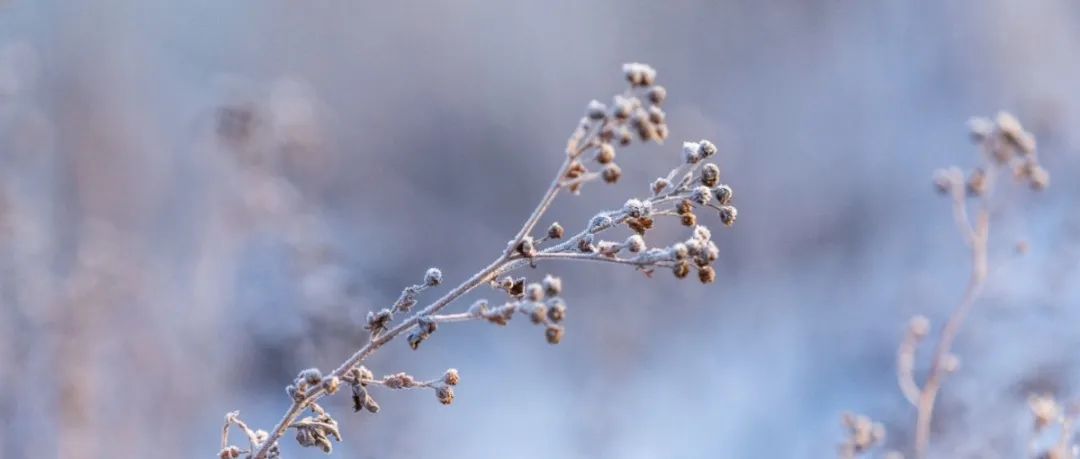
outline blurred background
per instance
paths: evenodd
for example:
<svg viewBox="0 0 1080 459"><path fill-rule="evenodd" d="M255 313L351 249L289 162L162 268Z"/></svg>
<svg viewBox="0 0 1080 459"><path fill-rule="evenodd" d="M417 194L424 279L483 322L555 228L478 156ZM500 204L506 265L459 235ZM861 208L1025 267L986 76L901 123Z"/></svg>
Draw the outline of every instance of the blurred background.
<svg viewBox="0 0 1080 459"><path fill-rule="evenodd" d="M733 185L741 217L733 229L714 232L721 249L718 283L706 286L611 266L543 265L529 276L562 275L570 308L567 336L558 347L545 344L542 330L519 321L503 329L476 322L444 327L416 353L396 341L367 363L379 375L402 371L430 378L453 366L463 375L454 405L442 407L429 392L376 392L382 412L352 414L348 396L326 402L345 430L335 457L381 458L456 457L585 458L832 457L844 434L839 414L854 410L886 423L887 447L909 452L915 414L895 386L894 355L909 316L925 313L937 329L962 294L969 263L946 201L932 192L931 175L940 166L977 164L964 124L968 117L1010 110L1035 134L1054 184L1040 195L1012 186L1003 193L992 236L996 269L956 348L962 367L945 385L935 423L934 451L949 457L1023 457L1032 436L1026 399L1033 392L1080 398L1080 212L1080 129L1080 4L1069 0L1007 1L574 2L102 1L4 0L0 13L0 458L214 457L224 414L235 409L253 426L270 428L288 405L283 388L302 367L333 368L365 339L363 315L386 306L434 265L455 285L496 256L547 186L567 136L588 101L622 91L622 62L648 62L668 89L669 143L619 151L623 181L558 200L551 217L577 229L592 213L648 193L648 182L677 163L679 141L709 138L719 145L723 181ZM282 444L286 457L323 457L317 449L300 450L289 436ZM1021 239L1032 247L1022 259L1010 255Z"/></svg>

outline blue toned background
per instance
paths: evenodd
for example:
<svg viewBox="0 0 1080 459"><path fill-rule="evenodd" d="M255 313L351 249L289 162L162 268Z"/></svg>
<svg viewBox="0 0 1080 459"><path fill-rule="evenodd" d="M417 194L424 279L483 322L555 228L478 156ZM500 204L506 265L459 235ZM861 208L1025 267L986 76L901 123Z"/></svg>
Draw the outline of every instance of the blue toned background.
<svg viewBox="0 0 1080 459"><path fill-rule="evenodd" d="M332 368L364 339L363 314L389 304L430 265L441 267L449 284L459 282L490 260L528 214L560 162L563 142L588 101L620 91L622 62L648 62L669 91L667 110L672 142L620 151L623 181L559 200L551 216L575 228L597 210L618 206L678 160L678 141L710 138L719 145L723 181L735 187L739 224L715 235L721 250L718 283L706 287L610 266L545 265L563 278L570 309L568 334L560 346L547 345L540 330L520 322L503 329L475 323L444 327L416 353L397 342L369 361L376 374L404 371L425 377L455 366L463 375L454 406L441 407L429 393L376 393L383 412L351 415L347 396L327 402L345 430L337 457L388 458L434 457L831 457L844 434L838 418L845 409L865 413L887 424L889 447L907 451L915 416L896 388L892 362L908 316L922 312L938 326L962 294L968 261L944 200L933 194L929 179L936 167L976 164L964 127L968 117L1009 109L1035 134L1054 183L1044 194L1008 189L992 234L998 268L956 348L963 364L943 390L934 445L954 457L1021 457L1031 436L1026 399L1031 391L1077 397L1080 308L1080 181L1080 6L1071 1L511 2L92 1L2 0L0 15L0 457L214 457L225 412L236 409L257 427L270 427L288 406L283 388L301 367ZM322 457L318 450L302 450L284 441L286 457ZM1031 242L1030 254L1015 260L1009 253L1019 239Z"/></svg>

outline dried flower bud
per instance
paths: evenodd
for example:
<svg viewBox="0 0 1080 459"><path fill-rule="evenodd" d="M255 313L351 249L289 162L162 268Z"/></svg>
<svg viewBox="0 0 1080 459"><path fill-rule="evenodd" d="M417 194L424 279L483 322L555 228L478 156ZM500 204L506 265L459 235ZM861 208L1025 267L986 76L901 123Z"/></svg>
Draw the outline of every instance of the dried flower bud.
<svg viewBox="0 0 1080 459"><path fill-rule="evenodd" d="M377 312L369 311L366 318L367 324L365 328L369 330L372 335L376 335L386 330L392 317L392 312L388 309L385 308Z"/></svg>
<svg viewBox="0 0 1080 459"><path fill-rule="evenodd" d="M712 266L703 266L698 268L698 276L701 283L706 284L714 282L716 278L716 273Z"/></svg>
<svg viewBox="0 0 1080 459"><path fill-rule="evenodd" d="M664 124L658 124L655 129L656 141L661 142L669 137L669 130L668 125Z"/></svg>
<svg viewBox="0 0 1080 459"><path fill-rule="evenodd" d="M649 121L654 124L659 125L664 124L666 116L664 112L659 106L654 105L647 108L648 117Z"/></svg>
<svg viewBox="0 0 1080 459"><path fill-rule="evenodd" d="M683 145L682 152L684 161L688 164L695 164L702 159L701 146L695 142L684 142Z"/></svg>
<svg viewBox="0 0 1080 459"><path fill-rule="evenodd" d="M662 86L657 85L651 87L647 92L647 96L650 102L657 105L662 104L665 100L667 95L666 88Z"/></svg>
<svg viewBox="0 0 1080 459"><path fill-rule="evenodd" d="M297 380L302 381L308 385L315 385L319 384L322 380L322 375L321 371L316 368L310 368L302 371L298 374Z"/></svg>
<svg viewBox="0 0 1080 459"><path fill-rule="evenodd" d="M612 113L615 118L619 120L627 120L635 107L633 99L621 96L615 96L613 111Z"/></svg>
<svg viewBox="0 0 1080 459"><path fill-rule="evenodd" d="M298 389L295 385L290 384L286 388L286 392L290 399L295 400L303 399L304 395Z"/></svg>
<svg viewBox="0 0 1080 459"><path fill-rule="evenodd" d="M719 184L720 172L719 168L715 163L710 163L703 166L700 180L703 185L710 188L717 186Z"/></svg>
<svg viewBox="0 0 1080 459"><path fill-rule="evenodd" d="M680 221L683 226L692 227L696 225L697 223L696 215L692 213L688 213L690 214L685 214L680 216Z"/></svg>
<svg viewBox="0 0 1080 459"><path fill-rule="evenodd" d="M518 244L516 250L519 254L527 258L533 258L536 254L536 250L532 236L524 236Z"/></svg>
<svg viewBox="0 0 1080 459"><path fill-rule="evenodd" d="M638 218L646 215L647 211L646 205L640 200L631 198L624 203L623 210L630 218Z"/></svg>
<svg viewBox="0 0 1080 459"><path fill-rule="evenodd" d="M653 219L649 217L642 217L640 218L630 218L626 220L627 226L637 234L645 234L645 232L652 228L654 223Z"/></svg>
<svg viewBox="0 0 1080 459"><path fill-rule="evenodd" d="M559 344L564 335L564 331L563 327L555 326L548 326L545 331L545 336L548 343L552 345Z"/></svg>
<svg viewBox="0 0 1080 459"><path fill-rule="evenodd" d="M322 387L327 394L332 394L336 393L340 386L341 380L336 376L331 376L322 380Z"/></svg>
<svg viewBox="0 0 1080 459"><path fill-rule="evenodd" d="M430 286L435 286L439 285L442 281L442 272L437 268L432 267L427 270L425 274L424 281L425 285Z"/></svg>
<svg viewBox="0 0 1080 459"><path fill-rule="evenodd" d="M625 125L619 128L617 133L618 141L621 146L626 146L632 144L633 135L630 131Z"/></svg>
<svg viewBox="0 0 1080 459"><path fill-rule="evenodd" d="M629 83L633 86L652 86L655 82L656 72L650 65L639 63L628 63L623 65L623 71Z"/></svg>
<svg viewBox="0 0 1080 459"><path fill-rule="evenodd" d="M526 279L522 277L515 280L514 281L511 287L508 291L509 294L514 297L521 297L524 292L525 283Z"/></svg>
<svg viewBox="0 0 1080 459"><path fill-rule="evenodd" d="M438 386L436 389L436 395L440 403L444 405L450 405L454 400L455 395L452 386Z"/></svg>
<svg viewBox="0 0 1080 459"><path fill-rule="evenodd" d="M687 199L682 199L676 207L676 210L679 215L684 215L693 213L693 205L691 201Z"/></svg>
<svg viewBox="0 0 1080 459"><path fill-rule="evenodd" d="M452 368L446 371L443 376L442 380L444 384L451 386L456 386L460 381L460 377L458 371Z"/></svg>
<svg viewBox="0 0 1080 459"><path fill-rule="evenodd" d="M534 324L544 324L547 313L547 308L545 304L533 302L521 310L527 311L531 322Z"/></svg>
<svg viewBox="0 0 1080 459"><path fill-rule="evenodd" d="M578 241L578 250L583 253L591 253L595 251L595 247L593 243L594 239L593 234L587 234Z"/></svg>
<svg viewBox="0 0 1080 459"><path fill-rule="evenodd" d="M547 237L551 239L561 239L564 235L564 230L562 226L558 222L554 222L549 227L547 233Z"/></svg>
<svg viewBox="0 0 1080 459"><path fill-rule="evenodd" d="M235 459L240 457L241 451L237 446L229 446L222 449L219 453L219 459Z"/></svg>
<svg viewBox="0 0 1080 459"><path fill-rule="evenodd" d="M654 195L659 195L662 191L666 189L671 185L670 181L665 178L658 178L651 183L651 189Z"/></svg>
<svg viewBox="0 0 1080 459"><path fill-rule="evenodd" d="M603 179L606 183L616 183L622 175L622 172L620 168L617 164L612 163L606 165L603 169L601 174Z"/></svg>
<svg viewBox="0 0 1080 459"><path fill-rule="evenodd" d="M562 286L561 279L550 275L546 275L542 280L542 284L546 295L552 297L560 295L562 291Z"/></svg>
<svg viewBox="0 0 1080 459"><path fill-rule="evenodd" d="M690 266L689 261L685 260L679 260L673 267L673 273L676 278L680 279L684 278L689 274Z"/></svg>
<svg viewBox="0 0 1080 459"><path fill-rule="evenodd" d="M547 309L547 319L553 323L560 323L564 320L566 312L566 307L564 302L558 298L553 298L549 303Z"/></svg>
<svg viewBox="0 0 1080 459"><path fill-rule="evenodd" d="M728 205L732 202L733 198L733 190L730 186L726 185L720 185L714 190L714 194L720 206Z"/></svg>
<svg viewBox="0 0 1080 459"><path fill-rule="evenodd" d="M926 316L920 315L916 315L909 320L908 329L911 334L917 338L922 338L928 335L931 325L929 320Z"/></svg>
<svg viewBox="0 0 1080 459"><path fill-rule="evenodd" d="M399 389L415 387L417 384L416 380L411 375L402 372L391 375L384 376L383 381L384 386L391 389Z"/></svg>
<svg viewBox="0 0 1080 459"><path fill-rule="evenodd" d="M712 195L712 191L708 187L704 186L698 186L693 189L691 194L690 199L700 205L707 205L711 201Z"/></svg>
<svg viewBox="0 0 1080 459"><path fill-rule="evenodd" d="M526 286L525 293L526 298L530 301L537 302L542 301L544 297L544 290L540 283L531 283Z"/></svg>
<svg viewBox="0 0 1080 459"><path fill-rule="evenodd" d="M737 209L733 206L722 206L719 212L720 218L722 223L726 226L731 226L735 223L737 216Z"/></svg>
<svg viewBox="0 0 1080 459"><path fill-rule="evenodd" d="M714 156L717 152L717 148L712 142L702 139L704 140L699 141L700 151L701 158L708 158Z"/></svg>
<svg viewBox="0 0 1080 459"><path fill-rule="evenodd" d="M476 301L470 306L468 310L468 314L472 316L480 316L485 313L488 309L488 304L486 300L481 299Z"/></svg>
<svg viewBox="0 0 1080 459"><path fill-rule="evenodd" d="M1029 154L1034 152L1036 148L1034 137L1024 130L1018 119L1008 112L999 112L996 118L997 125L1003 137L1008 143L1016 148L1023 154Z"/></svg>
<svg viewBox="0 0 1080 459"><path fill-rule="evenodd" d="M586 111L586 116L590 119L595 121L602 120L607 117L606 116L607 109L606 105L596 100L591 100L587 106Z"/></svg>
<svg viewBox="0 0 1080 459"><path fill-rule="evenodd" d="M635 234L626 239L624 244L630 252L634 253L638 253L642 251L646 248L645 242L641 235Z"/></svg>
<svg viewBox="0 0 1080 459"><path fill-rule="evenodd" d="M597 150L595 158L596 161L601 164L608 164L615 160L616 154L614 147L609 143L601 143Z"/></svg>
<svg viewBox="0 0 1080 459"><path fill-rule="evenodd" d="M419 346L427 337L426 335L417 331L414 331L407 336L407 340L408 344L412 350L417 350Z"/></svg>

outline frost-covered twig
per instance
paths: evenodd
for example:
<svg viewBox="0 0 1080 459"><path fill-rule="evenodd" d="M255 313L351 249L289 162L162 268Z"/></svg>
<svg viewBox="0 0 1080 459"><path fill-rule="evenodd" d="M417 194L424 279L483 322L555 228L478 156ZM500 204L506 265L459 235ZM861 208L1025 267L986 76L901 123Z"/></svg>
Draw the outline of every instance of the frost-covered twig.
<svg viewBox="0 0 1080 459"><path fill-rule="evenodd" d="M368 342L327 375L314 368L302 371L287 389L292 404L272 431L251 431L234 412L227 417L220 458L231 459L243 456L256 459L279 457L278 441L290 428L295 430L299 444L331 451L333 440L341 441L337 422L316 401L346 386L350 387L355 411L377 412L380 408L368 391L369 386L397 389L434 389L439 402L450 405L454 398L453 388L459 381L457 370L448 370L441 378L422 382L403 372L377 379L361 363L381 347L406 332L408 345L415 350L443 324L481 320L505 326L515 315L524 315L545 330L545 340L554 345L563 339L566 305L562 298L562 280L549 275L538 283L506 275L512 271L548 260L589 261L629 265L650 274L657 269L669 269L680 279L694 270L702 283L714 282L716 274L711 265L720 253L708 228L697 224L696 209L715 209L725 226L734 224L738 211L731 205L733 190L720 182L719 167L705 161L716 154L716 147L709 141L683 143L681 163L665 176L652 181L648 197L628 199L619 209L602 212L593 217L580 232L568 237L559 222L551 223L543 236L532 234L560 192L578 193L592 181L617 182L623 173L615 161L616 147L637 141L661 143L669 135L662 106L667 90L655 84L656 72L647 65L634 63L623 66L630 89L614 98L611 108L595 100L589 103L585 113L567 142L564 161L533 211L496 259L430 304L395 324L398 314L411 312L421 293L442 283L443 275L437 268L427 270L423 282L406 288L393 306L367 314ZM685 240L651 248L644 238L659 217L674 217L691 231ZM486 299L476 302L464 312L440 313L465 294L485 284L508 295L508 301L491 307ZM239 425L248 436L250 451L228 444L228 425ZM613 241L603 237L608 231L624 225L633 234ZM309 409L313 415L298 420Z"/></svg>
<svg viewBox="0 0 1080 459"><path fill-rule="evenodd" d="M1038 162L1034 137L1010 114L1002 112L995 119L975 118L969 124L973 140L980 146L982 164L966 175L958 168L949 168L938 172L934 181L938 190L951 198L954 222L970 251L971 273L963 297L948 319L940 334L933 353L929 373L920 389L915 381L914 370L915 352L918 344L929 332L929 321L921 315L910 320L907 334L898 351L898 380L904 396L916 406L917 414L914 449L916 457L925 457L929 444L931 423L936 400L946 375L958 369L959 359L952 352L952 346L967 316L981 293L988 274L988 247L990 231L990 200L994 185L1004 171L1011 171L1016 178L1025 182L1038 191L1049 185L1049 175ZM968 198L974 198L976 207L974 221L969 217Z"/></svg>

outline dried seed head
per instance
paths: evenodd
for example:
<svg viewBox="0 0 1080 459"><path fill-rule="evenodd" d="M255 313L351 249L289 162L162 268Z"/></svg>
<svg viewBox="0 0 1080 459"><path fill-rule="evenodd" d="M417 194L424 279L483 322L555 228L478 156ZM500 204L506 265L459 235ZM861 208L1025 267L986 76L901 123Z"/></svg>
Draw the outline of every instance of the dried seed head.
<svg viewBox="0 0 1080 459"><path fill-rule="evenodd" d="M564 331L563 327L557 326L552 325L547 327L545 331L545 336L548 343L554 345L560 343L564 335Z"/></svg>
<svg viewBox="0 0 1080 459"><path fill-rule="evenodd" d="M424 281L425 285L430 286L435 286L439 285L442 281L442 272L437 268L432 267L427 270L425 274Z"/></svg>
<svg viewBox="0 0 1080 459"><path fill-rule="evenodd" d="M549 321L556 324L560 323L565 319L566 309L565 303L560 298L554 298L549 301L547 309L547 317Z"/></svg>
<svg viewBox="0 0 1080 459"><path fill-rule="evenodd" d="M643 251L646 247L645 242L641 235L635 234L626 239L624 244L630 252L634 253L638 253Z"/></svg>
<svg viewBox="0 0 1080 459"><path fill-rule="evenodd" d="M562 226L558 222L554 222L549 227L547 233L548 238L553 239L561 239L564 235L564 230Z"/></svg>
<svg viewBox="0 0 1080 459"><path fill-rule="evenodd" d="M658 125L664 124L666 118L666 114L659 106L653 105L647 109L648 116L648 120L652 123Z"/></svg>
<svg viewBox="0 0 1080 459"><path fill-rule="evenodd" d="M327 394L332 394L336 393L340 386L341 380L336 376L331 376L322 380L322 387Z"/></svg>
<svg viewBox="0 0 1080 459"><path fill-rule="evenodd" d="M731 226L735 223L737 216L737 209L733 206L727 205L729 206L722 206L719 212L720 218L722 223L726 226Z"/></svg>
<svg viewBox="0 0 1080 459"><path fill-rule="evenodd" d="M536 255L536 251L533 239L531 236L524 236L518 244L516 250L519 254L527 258L531 258Z"/></svg>
<svg viewBox="0 0 1080 459"><path fill-rule="evenodd" d="M647 96L650 102L657 105L662 104L665 100L667 95L666 88L662 86L657 85L650 87L647 92Z"/></svg>
<svg viewBox="0 0 1080 459"><path fill-rule="evenodd" d="M598 163L603 164L608 164L612 162L615 158L616 154L614 147L609 143L602 143L597 149L595 159Z"/></svg>
<svg viewBox="0 0 1080 459"><path fill-rule="evenodd" d="M732 202L733 198L733 190L730 186L726 185L719 185L714 191L715 196L718 202L721 206L728 205Z"/></svg>
<svg viewBox="0 0 1080 459"><path fill-rule="evenodd" d="M408 344L412 350L418 350L419 345L428 337L422 333L414 331L407 336L407 340Z"/></svg>
<svg viewBox="0 0 1080 459"><path fill-rule="evenodd" d="M530 301L537 302L542 301L544 297L544 289L540 283L535 283L535 282L527 285L525 292L526 299Z"/></svg>
<svg viewBox="0 0 1080 459"><path fill-rule="evenodd" d="M633 135L630 131L626 126L621 126L617 133L618 141L621 146L626 146L632 144Z"/></svg>
<svg viewBox="0 0 1080 459"><path fill-rule="evenodd" d="M920 315L916 315L909 320L908 329L911 334L917 338L922 338L928 335L931 325L929 320L926 316Z"/></svg>
<svg viewBox="0 0 1080 459"><path fill-rule="evenodd" d="M666 140L669 136L669 127L665 124L660 124L656 126L656 140L661 141Z"/></svg>
<svg viewBox="0 0 1080 459"><path fill-rule="evenodd" d="M630 218L626 220L627 226L637 234L645 234L645 232L652 228L654 223L653 219L649 217L642 217L640 218Z"/></svg>
<svg viewBox="0 0 1080 459"><path fill-rule="evenodd" d="M688 164L695 164L702 159L701 146L695 142L684 142L683 145L682 152L684 161Z"/></svg>
<svg viewBox="0 0 1080 459"><path fill-rule="evenodd" d="M606 116L607 109L606 105L596 100L591 100L587 106L586 111L586 117L592 120L596 121L603 120Z"/></svg>
<svg viewBox="0 0 1080 459"><path fill-rule="evenodd" d="M637 199L631 198L624 203L623 210L630 218L637 218L647 215L648 207L641 201Z"/></svg>
<svg viewBox="0 0 1080 459"><path fill-rule="evenodd" d="M684 215L688 214L693 213L693 205L691 201L687 199L683 199L676 207L677 213L680 215Z"/></svg>
<svg viewBox="0 0 1080 459"><path fill-rule="evenodd" d="M546 275L542 280L542 284L546 295L552 297L560 295L562 291L562 286L561 279L550 275Z"/></svg>
<svg viewBox="0 0 1080 459"><path fill-rule="evenodd" d="M677 279L681 279L686 277L689 273L690 268L690 264L687 260L683 259L676 262L676 263L673 267L673 273Z"/></svg>
<svg viewBox="0 0 1080 459"><path fill-rule="evenodd" d="M670 251L671 255L677 260L682 260L687 258L689 254L688 249L686 245L680 242L681 243L676 243L671 246Z"/></svg>
<svg viewBox="0 0 1080 459"><path fill-rule="evenodd" d="M703 186L699 186L694 188L691 194L690 199L700 205L707 205L711 200L712 196L712 192L709 187Z"/></svg>
<svg viewBox="0 0 1080 459"><path fill-rule="evenodd" d="M700 150L700 154L701 158L708 158L714 156L717 152L717 148L712 142L702 139L704 140L699 141Z"/></svg>
<svg viewBox="0 0 1080 459"><path fill-rule="evenodd" d="M395 374L384 376L383 381L384 386L391 389L399 389L415 387L418 384L413 376L400 372Z"/></svg>
<svg viewBox="0 0 1080 459"><path fill-rule="evenodd" d="M703 167L700 180L703 185L710 188L717 186L719 184L720 172L719 167L713 163L709 163Z"/></svg>
<svg viewBox="0 0 1080 459"><path fill-rule="evenodd" d="M593 243L594 239L594 234L585 234L578 242L578 250L583 253L591 253L595 251L595 247Z"/></svg>
<svg viewBox="0 0 1080 459"><path fill-rule="evenodd" d="M712 266L702 266L698 268L698 276L701 283L706 284L714 282L716 278L716 273Z"/></svg>
<svg viewBox="0 0 1080 459"><path fill-rule="evenodd" d="M472 316L480 316L488 311L488 304L486 300L482 299L476 301L470 306L468 310L468 314Z"/></svg>
<svg viewBox="0 0 1080 459"><path fill-rule="evenodd" d="M651 183L651 189L654 195L658 195L664 190L668 188L671 184L670 181L665 178L658 178Z"/></svg>
<svg viewBox="0 0 1080 459"><path fill-rule="evenodd" d="M680 221L683 226L692 227L697 224L696 215L692 213L687 213L689 214L684 214L680 216Z"/></svg>
<svg viewBox="0 0 1080 459"><path fill-rule="evenodd" d="M219 453L219 459L234 459L239 458L241 454L241 450L236 446L229 446L222 449Z"/></svg>
<svg viewBox="0 0 1080 459"><path fill-rule="evenodd" d="M308 385L315 385L319 384L322 380L322 375L321 371L316 368L310 368L301 371L298 375L297 380L302 381Z"/></svg>
<svg viewBox="0 0 1080 459"><path fill-rule="evenodd" d="M693 240L703 243L709 241L711 238L711 231L705 226L698 225L694 227L692 234Z"/></svg>
<svg viewBox="0 0 1080 459"><path fill-rule="evenodd" d="M623 65L623 71L628 82L633 86L650 86L655 83L656 71L650 65L639 63L628 63Z"/></svg>
<svg viewBox="0 0 1080 459"><path fill-rule="evenodd" d="M622 96L616 96L614 100L613 115L617 120L627 120L636 107L636 99Z"/></svg>
<svg viewBox="0 0 1080 459"><path fill-rule="evenodd" d="M515 298L523 296L525 284L526 278L522 277L515 280L508 291L508 293Z"/></svg>
<svg viewBox="0 0 1080 459"><path fill-rule="evenodd" d="M526 308L522 310L527 310L530 320L533 324L540 324L544 323L547 313L547 309L546 305L539 303L532 303Z"/></svg>
<svg viewBox="0 0 1080 459"><path fill-rule="evenodd" d="M456 386L460 381L460 377L458 371L452 368L446 371L443 376L442 380L444 384L451 386Z"/></svg>
<svg viewBox="0 0 1080 459"><path fill-rule="evenodd" d="M622 174L620 167L616 164L613 163L605 165L602 171L602 176L603 180L607 183L615 183L618 181Z"/></svg>
<svg viewBox="0 0 1080 459"><path fill-rule="evenodd" d="M438 386L436 389L436 395L440 403L444 405L450 405L454 400L455 396L453 388L451 386L447 386Z"/></svg>

